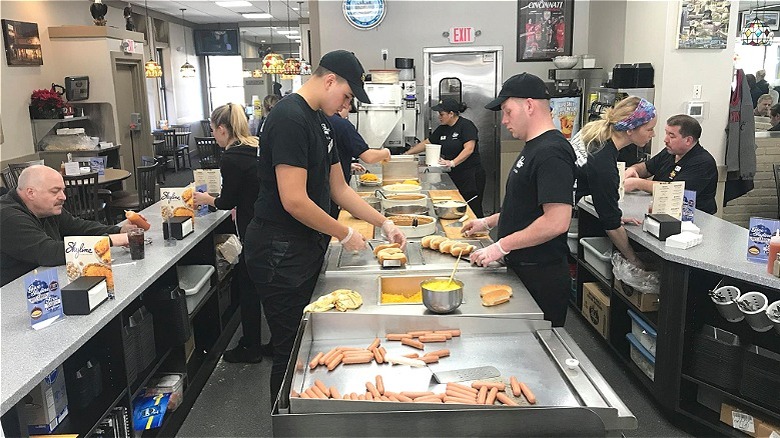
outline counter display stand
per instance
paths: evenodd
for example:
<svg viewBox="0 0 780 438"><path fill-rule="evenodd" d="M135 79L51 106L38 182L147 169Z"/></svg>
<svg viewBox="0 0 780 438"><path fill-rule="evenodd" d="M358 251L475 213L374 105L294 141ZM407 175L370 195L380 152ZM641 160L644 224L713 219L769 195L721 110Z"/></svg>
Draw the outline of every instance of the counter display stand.
<svg viewBox="0 0 780 438"><path fill-rule="evenodd" d="M211 287L205 287L196 295L188 296L186 309L191 336L187 342L171 346L158 340L171 336L171 323L151 317L144 309L154 305L147 297L156 291L178 284L176 265L217 265L215 243L219 242L219 234L234 233L234 226L225 212L218 212L197 225L195 235L177 243L177 247L158 257L169 259L162 267L150 275L139 263L137 272L114 266L115 281L133 282L135 291L113 300L105 303L88 316L68 316L65 320L32 335L44 338L58 336L51 331L83 330L85 341L73 345L56 347L57 352L29 370L45 367L44 372L62 363L65 376L69 413L52 433L90 436L116 406L126 407L131 418L133 402L155 373L177 373L185 376L184 391L178 407L166 413L160 428L134 432L135 437L174 436L203 388L240 322L237 293L231 289L232 270L219 274L215 269L210 279ZM25 371L25 379L4 375L9 381L4 387L2 424L4 433L9 436L28 436L23 406L24 391L37 385L41 380ZM149 234L160 243L146 250L146 260L155 265L157 260L150 260L154 250L164 250L162 235L153 228ZM95 371L92 380L77 378L77 374L88 361ZM3 348L3 370L13 367L16 360L11 351ZM143 213L153 224L159 221L159 205L155 204ZM7 306L3 306L3 330L9 323L22 324L21 318L6 318ZM101 314L112 316L105 324L87 328ZM121 248L116 248L115 265L129 259L129 254L123 254ZM138 331L131 334L129 327L139 322L131 319L146 314L145 322L137 325ZM4 287L19 286L19 279ZM59 277L64 279L64 266ZM10 342L4 335L3 342ZM16 292L8 289L4 293Z"/></svg>
<svg viewBox="0 0 780 438"><path fill-rule="evenodd" d="M770 303L780 299L780 280L767 274L764 265L746 262L747 230L699 211L694 222L701 228L705 240L700 246L687 250L666 249L663 243L641 230L641 226L626 226L631 246L659 267L660 277L659 309L654 312L642 312L633 301L621 293L619 281L607 278L585 259L581 237L606 236L592 205L580 202L578 212L578 241L576 259L576 287L572 295L572 306L581 311L583 304L583 283L596 282L610 298L606 343L656 401L669 418L708 434L717 433L729 436L747 436L719 420L722 403L734 406L773 424L780 424L780 409L765 400L759 401L739 390L743 364L742 354L748 345L754 345L780 354L780 333L774 329L764 332L754 331L746 321L730 322L721 316L709 294L719 286L734 285L743 292L756 291L763 293ZM697 359L702 360L701 346L697 348L696 338L706 325L737 334L741 343L739 360L735 362L729 379L721 381L694 369ZM652 380L632 358L632 346L626 335L632 332L632 321L629 310L657 335L655 345L654 376ZM623 216L641 218L648 197L627 196Z"/></svg>

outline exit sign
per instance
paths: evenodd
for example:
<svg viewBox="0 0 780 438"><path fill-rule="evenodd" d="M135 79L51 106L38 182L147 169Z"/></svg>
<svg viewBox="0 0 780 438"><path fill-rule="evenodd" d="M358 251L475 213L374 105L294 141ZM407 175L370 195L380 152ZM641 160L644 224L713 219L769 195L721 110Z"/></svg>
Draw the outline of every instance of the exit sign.
<svg viewBox="0 0 780 438"><path fill-rule="evenodd" d="M450 28L449 37L449 42L454 44L469 43L473 43L475 39L475 32L473 27L454 27Z"/></svg>

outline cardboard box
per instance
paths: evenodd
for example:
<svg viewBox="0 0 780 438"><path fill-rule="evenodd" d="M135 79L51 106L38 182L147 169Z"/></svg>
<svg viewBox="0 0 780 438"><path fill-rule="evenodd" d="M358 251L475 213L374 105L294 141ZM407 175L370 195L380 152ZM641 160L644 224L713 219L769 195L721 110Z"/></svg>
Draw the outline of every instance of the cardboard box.
<svg viewBox="0 0 780 438"><path fill-rule="evenodd" d="M660 294L655 294L643 293L635 290L634 288L616 279L614 283L615 290L623 296L630 302L636 306L641 312L653 312L658 311L660 304Z"/></svg>
<svg viewBox="0 0 780 438"><path fill-rule="evenodd" d="M68 403L64 373L62 364L52 372L35 388L29 394L24 400L23 417L27 424L29 434L47 434L53 431L64 419L68 413Z"/></svg>
<svg viewBox="0 0 780 438"><path fill-rule="evenodd" d="M775 438L780 435L780 425L773 424L765 421L750 414L741 409L725 403L721 404L720 421L755 438Z"/></svg>
<svg viewBox="0 0 780 438"><path fill-rule="evenodd" d="M604 338L608 338L609 328L609 314L610 300L608 296L602 292L600 285L597 283L583 283L583 296L582 313L592 326L594 326Z"/></svg>

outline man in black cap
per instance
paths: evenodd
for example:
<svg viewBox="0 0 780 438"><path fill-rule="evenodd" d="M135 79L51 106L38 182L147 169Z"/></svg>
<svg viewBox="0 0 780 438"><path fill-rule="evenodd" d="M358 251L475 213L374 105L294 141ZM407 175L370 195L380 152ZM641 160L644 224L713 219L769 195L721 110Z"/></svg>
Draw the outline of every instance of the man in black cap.
<svg viewBox="0 0 780 438"><path fill-rule="evenodd" d="M269 114L264 126L258 158L258 173L260 188L254 208L255 216L247 228L244 248L249 274L259 293L271 333L274 355L271 377L271 400L275 398L280 388L304 308L310 301L321 267L330 236L337 237L346 250L361 250L367 246L361 234L333 219L328 213L332 200L355 216L381 228L387 240L405 245L405 237L395 225L375 210L346 184L327 117L348 106L355 96L363 102L370 102L363 88L363 68L352 52L338 50L326 54L311 77L298 91L282 99ZM246 351L247 362L257 361L260 352Z"/></svg>
<svg viewBox="0 0 780 438"><path fill-rule="evenodd" d="M571 146L560 131L553 126L550 110L550 95L543 81L534 75L523 73L512 77L504 83L498 97L487 105L486 109L503 112L502 122L514 137L525 141L525 145L509 174L501 213L469 222L463 228L464 234L469 235L498 227L498 241L471 254L471 261L483 267L503 257L507 265L521 280L544 312L545 319L551 321L553 326L563 326L566 316L570 282L566 257L568 253L566 237L572 214L575 155Z"/></svg>

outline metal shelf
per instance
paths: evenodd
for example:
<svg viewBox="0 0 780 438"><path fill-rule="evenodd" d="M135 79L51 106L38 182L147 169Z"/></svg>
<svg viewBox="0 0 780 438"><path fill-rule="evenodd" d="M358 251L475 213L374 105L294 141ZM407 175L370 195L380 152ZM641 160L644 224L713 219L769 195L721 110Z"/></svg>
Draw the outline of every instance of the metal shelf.
<svg viewBox="0 0 780 438"><path fill-rule="evenodd" d="M707 388L717 392L742 405L747 408L756 410L762 414L771 417L775 421L780 420L780 414L770 409L745 399L726 390L692 376L682 373L682 379Z"/></svg>

